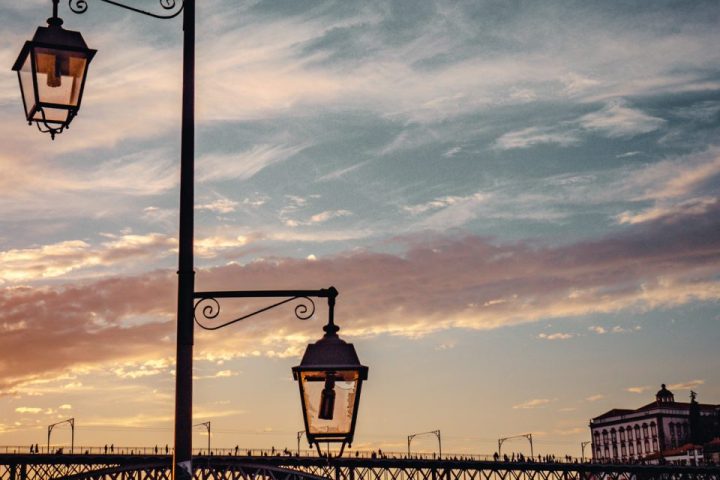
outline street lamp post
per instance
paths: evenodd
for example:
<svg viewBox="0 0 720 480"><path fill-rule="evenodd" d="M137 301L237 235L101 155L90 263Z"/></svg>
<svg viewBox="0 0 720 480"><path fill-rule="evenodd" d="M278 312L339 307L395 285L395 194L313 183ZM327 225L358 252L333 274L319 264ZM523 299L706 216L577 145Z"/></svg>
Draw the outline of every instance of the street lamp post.
<svg viewBox="0 0 720 480"><path fill-rule="evenodd" d="M300 441L302 437L305 432L304 430L300 430L302 431L298 431L296 435L297 439L297 454L299 457L300 453Z"/></svg>
<svg viewBox="0 0 720 480"><path fill-rule="evenodd" d="M192 479L192 369L194 322L209 330L214 330L294 300L315 297L328 298L330 313L325 337L309 347L301 364L292 371L299 384L307 437L310 442L342 442L342 450L353 438L362 381L367 378L367 368L347 354L355 348L336 337L337 328L333 322L333 310L337 291L333 288L317 290L194 292L193 232L194 228L194 126L195 66L195 0L165 0L157 0L165 12L158 14L126 5L117 0L97 0L154 18L171 19L183 13L183 69L180 180L176 363L176 377L173 476L175 480ZM62 21L57 15L59 0L52 0L53 16L48 22L49 28L41 27L31 42L26 42L12 70L17 70L27 121L36 123L41 131L50 133L52 138L63 131L78 113L89 64L96 51L87 48L80 34L61 29ZM213 327L202 326L196 317L198 306L204 305L200 311L205 320L215 318L219 310L218 298L240 298L288 297L282 301L222 325ZM67 0L73 13L83 13L88 9L87 0ZM317 381L324 385L318 399L312 397ZM339 354L343 360L339 363L323 356ZM313 414L316 400L323 409L319 416ZM307 319L301 315L304 311L295 308L297 318ZM53 35L44 35L47 29Z"/></svg>
<svg viewBox="0 0 720 480"><path fill-rule="evenodd" d="M593 443L590 441L584 441L582 442L581 443L581 462L584 462L584 454L585 448L587 445Z"/></svg>
<svg viewBox="0 0 720 480"><path fill-rule="evenodd" d="M74 450L74 441L75 419L71 418L50 425L48 426L47 443L47 453L50 454L50 442L51 434L55 426L66 423L70 424L71 430L71 455Z"/></svg>
<svg viewBox="0 0 720 480"><path fill-rule="evenodd" d="M408 457L410 457L411 451L411 441L416 437L422 435L432 434L436 436L438 441L438 446L439 450L438 455L438 459L442 459L441 430L436 430L425 432L408 435L407 439L408 449Z"/></svg>
<svg viewBox="0 0 720 480"><path fill-rule="evenodd" d="M210 455L211 447L211 423L209 420L208 422L204 422L199 424L194 425L194 427L196 427L201 426L206 428L208 437L207 446L207 453L208 457Z"/></svg>
<svg viewBox="0 0 720 480"><path fill-rule="evenodd" d="M523 434L506 437L498 439L498 456L502 455L501 454L501 448L503 443L507 440L518 438L525 438L529 440L531 454L531 458L534 458L534 452L533 445L532 432L527 434Z"/></svg>

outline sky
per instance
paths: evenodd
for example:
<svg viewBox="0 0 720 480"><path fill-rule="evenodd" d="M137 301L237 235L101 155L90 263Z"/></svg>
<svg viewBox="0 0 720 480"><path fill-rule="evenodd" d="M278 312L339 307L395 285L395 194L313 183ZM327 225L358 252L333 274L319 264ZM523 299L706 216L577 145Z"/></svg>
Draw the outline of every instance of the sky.
<svg viewBox="0 0 720 480"><path fill-rule="evenodd" d="M532 432L536 453L580 455L580 442L589 440L588 420L612 408L636 408L650 402L663 382L684 402L693 389L701 402L720 404L720 53L719 2L457 1L266 1L206 0L198 3L197 39L195 251L196 290L338 288L336 321L370 372L362 394L354 448L405 452L408 434L440 429L444 452L492 454L499 438ZM82 16L60 3L66 29L78 30L95 50L79 117L54 140L25 123L16 75L10 69L23 44L52 12L50 0L30 0L0 4L0 145L0 445L45 444L48 424L75 417L77 445L172 445L181 83L181 19L162 21L139 16L94 0ZM211 422L215 447L296 447L296 432L303 429L298 391L290 373L308 343L320 338L327 311L320 302L313 319L300 322L289 305L217 332L195 332L194 420ZM262 304L240 301L223 304L223 315L238 315ZM434 451L434 436L415 438L412 449ZM70 434L63 425L53 432L53 444L69 445ZM517 439L502 448L528 454L528 445ZM132 4L159 10L155 1L137 0ZM206 443L200 427L193 437L197 447Z"/></svg>

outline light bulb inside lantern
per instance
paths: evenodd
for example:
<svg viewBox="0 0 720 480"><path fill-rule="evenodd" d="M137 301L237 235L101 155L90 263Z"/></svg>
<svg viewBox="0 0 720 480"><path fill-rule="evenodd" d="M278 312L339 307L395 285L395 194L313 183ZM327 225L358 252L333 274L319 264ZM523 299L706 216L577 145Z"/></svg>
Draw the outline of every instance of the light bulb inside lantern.
<svg viewBox="0 0 720 480"><path fill-rule="evenodd" d="M319 414L319 418L325 420L332 420L333 418L335 399L335 393L334 389L335 385L335 378L333 374L328 374L325 381L325 386L321 393L320 407Z"/></svg>

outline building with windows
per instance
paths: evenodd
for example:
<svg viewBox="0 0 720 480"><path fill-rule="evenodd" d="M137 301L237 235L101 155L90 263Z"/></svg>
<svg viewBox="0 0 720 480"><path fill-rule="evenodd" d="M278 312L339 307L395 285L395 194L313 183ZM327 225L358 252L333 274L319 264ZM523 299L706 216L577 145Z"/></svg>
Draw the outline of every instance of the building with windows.
<svg viewBox="0 0 720 480"><path fill-rule="evenodd" d="M675 450L686 444L701 444L712 439L717 433L718 415L720 411L720 405L701 404L696 401L696 394L691 392L691 402L676 402L673 394L664 383L657 393L655 401L636 409L613 409L591 420L590 425L593 457L594 461L611 462L629 462L662 456L667 451Z"/></svg>

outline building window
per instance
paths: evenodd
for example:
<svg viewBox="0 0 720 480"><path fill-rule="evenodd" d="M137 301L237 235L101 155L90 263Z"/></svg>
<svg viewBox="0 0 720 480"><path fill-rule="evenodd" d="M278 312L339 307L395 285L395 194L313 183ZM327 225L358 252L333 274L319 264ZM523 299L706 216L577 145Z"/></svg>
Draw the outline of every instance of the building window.
<svg viewBox="0 0 720 480"><path fill-rule="evenodd" d="M608 434L607 430L603 430L602 434L603 442L603 443L607 445L608 443Z"/></svg>
<svg viewBox="0 0 720 480"><path fill-rule="evenodd" d="M640 440L638 438L637 443L637 452L638 456L642 455L642 445Z"/></svg>
<svg viewBox="0 0 720 480"><path fill-rule="evenodd" d="M669 424L670 438L670 442L671 448L675 448L677 445L676 428L676 424L672 422Z"/></svg>
<svg viewBox="0 0 720 480"><path fill-rule="evenodd" d="M621 446L621 454L623 459L625 459L627 456L627 452L625 444L623 443Z"/></svg>
<svg viewBox="0 0 720 480"><path fill-rule="evenodd" d="M649 437L648 432L648 425L644 423L642 426L643 432L643 437L647 439Z"/></svg>
<svg viewBox="0 0 720 480"><path fill-rule="evenodd" d="M620 437L621 442L625 442L626 438L626 436L625 429L622 427L619 429Z"/></svg>
<svg viewBox="0 0 720 480"><path fill-rule="evenodd" d="M628 439L631 443L633 439L633 432L632 427L628 427L627 430Z"/></svg>
<svg viewBox="0 0 720 480"><path fill-rule="evenodd" d="M630 441L628 445L629 449L630 456L632 457L634 454L634 446L632 441Z"/></svg>
<svg viewBox="0 0 720 480"><path fill-rule="evenodd" d="M650 443L648 438L646 437L644 441L644 450L646 453L650 453Z"/></svg>
<svg viewBox="0 0 720 480"><path fill-rule="evenodd" d="M617 435L615 429L612 429L611 432L611 439L613 444L616 444L617 442Z"/></svg>
<svg viewBox="0 0 720 480"><path fill-rule="evenodd" d="M653 451L656 452L658 451L658 443L656 438L654 438L652 439Z"/></svg>
<svg viewBox="0 0 720 480"><path fill-rule="evenodd" d="M618 457L618 451L617 446L618 445L614 444L612 446L613 455L613 459L617 459Z"/></svg>

